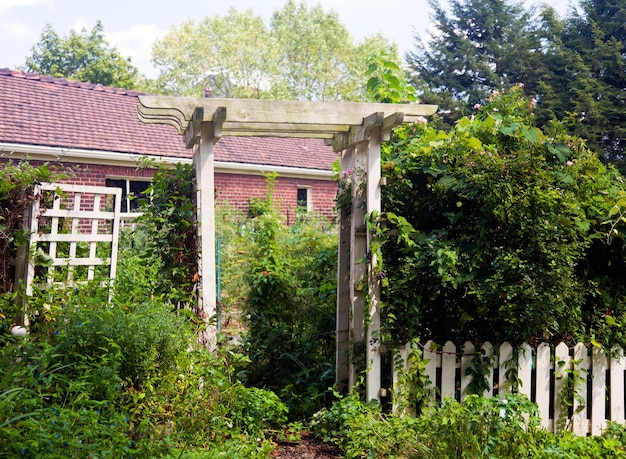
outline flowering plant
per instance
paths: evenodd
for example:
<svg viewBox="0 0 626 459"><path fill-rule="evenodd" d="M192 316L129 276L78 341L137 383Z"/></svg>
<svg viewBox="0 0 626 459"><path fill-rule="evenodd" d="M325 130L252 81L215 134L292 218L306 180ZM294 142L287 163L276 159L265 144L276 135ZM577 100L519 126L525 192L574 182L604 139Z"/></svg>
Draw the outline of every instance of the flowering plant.
<svg viewBox="0 0 626 459"><path fill-rule="evenodd" d="M358 185L357 193L364 191L365 182L362 179L365 174L365 171L359 168L348 167L346 170L340 170L339 162L337 160L333 166L333 171L338 184L336 200L336 209L344 216L348 216L351 214L352 204L353 184L357 183Z"/></svg>

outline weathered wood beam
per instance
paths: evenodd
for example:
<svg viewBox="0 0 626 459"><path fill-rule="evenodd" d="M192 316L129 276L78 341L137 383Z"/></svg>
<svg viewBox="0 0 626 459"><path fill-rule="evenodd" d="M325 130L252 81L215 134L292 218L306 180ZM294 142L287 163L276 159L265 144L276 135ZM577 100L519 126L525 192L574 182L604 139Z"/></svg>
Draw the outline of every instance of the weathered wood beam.
<svg viewBox="0 0 626 459"><path fill-rule="evenodd" d="M165 123L174 125L182 135L198 106L204 109L203 121L212 121L212 115L218 107L225 107L228 112L228 123L269 123L275 126L274 131L289 132L288 126L294 124L361 125L363 121L363 113L383 113L387 115L396 112L404 113L407 122L420 116L429 116L436 112L438 106L418 104L393 104L371 103L283 101L250 99L218 99L148 96L140 96L139 115L143 122L150 123Z"/></svg>
<svg viewBox="0 0 626 459"><path fill-rule="evenodd" d="M383 112L376 112L364 118L363 119L361 124L351 126L349 131L345 133L342 132L335 134L331 143L334 151L340 151L348 149L357 144L368 140L373 129L382 125L383 125L385 118Z"/></svg>
<svg viewBox="0 0 626 459"><path fill-rule="evenodd" d="M204 109L201 107L196 107L189 123L183 134L183 138L186 148L192 148L199 142L201 135L201 127L204 117ZM227 116L227 111L225 107L218 107L213 114L211 118L211 122L213 126L213 140L214 138L216 143L222 136L222 128Z"/></svg>
<svg viewBox="0 0 626 459"><path fill-rule="evenodd" d="M201 125L204 114L204 109L200 107L196 107L193 114L191 119L188 124L183 134L182 133L184 144L187 149L191 149L199 142L201 133Z"/></svg>

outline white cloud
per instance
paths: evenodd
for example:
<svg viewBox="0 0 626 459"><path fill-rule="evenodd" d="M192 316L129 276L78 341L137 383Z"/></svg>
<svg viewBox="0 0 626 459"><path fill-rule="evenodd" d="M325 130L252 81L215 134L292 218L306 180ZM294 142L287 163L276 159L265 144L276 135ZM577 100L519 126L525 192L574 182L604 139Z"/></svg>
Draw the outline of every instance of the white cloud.
<svg viewBox="0 0 626 459"><path fill-rule="evenodd" d="M4 12L13 9L23 7L41 6L45 6L52 7L52 2L49 0L0 0L0 12Z"/></svg>
<svg viewBox="0 0 626 459"><path fill-rule="evenodd" d="M88 31L89 33L95 25L95 23L90 25L90 23L86 18L82 17L79 17L75 19L71 29L79 33L84 29Z"/></svg>
<svg viewBox="0 0 626 459"><path fill-rule="evenodd" d="M0 25L3 31L3 36L10 39L21 40L25 40L35 38L37 35L37 33L32 27L25 23L20 21L14 21L12 22L4 22L0 23Z"/></svg>
<svg viewBox="0 0 626 459"><path fill-rule="evenodd" d="M130 57L133 64L135 66L148 77L156 77L151 73L152 65L150 61L152 50L152 45L157 38L165 34L167 32L159 30L155 24L136 24L129 28L129 29L106 33L106 40L113 46L115 46L123 57Z"/></svg>

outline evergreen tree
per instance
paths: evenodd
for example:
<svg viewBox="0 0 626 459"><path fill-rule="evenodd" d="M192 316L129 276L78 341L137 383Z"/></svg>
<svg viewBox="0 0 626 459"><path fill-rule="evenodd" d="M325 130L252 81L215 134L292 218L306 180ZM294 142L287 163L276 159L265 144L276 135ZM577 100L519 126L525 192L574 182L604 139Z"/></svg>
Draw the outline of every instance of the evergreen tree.
<svg viewBox="0 0 626 459"><path fill-rule="evenodd" d="M564 28L563 41L570 55L578 55L584 64L584 70L569 74L570 83L566 86L571 94L569 111L575 114L581 122L577 134L586 138L590 146L603 155L604 160L618 164L623 161L626 141L626 4L623 0L581 0L579 11L574 9Z"/></svg>
<svg viewBox="0 0 626 459"><path fill-rule="evenodd" d="M447 117L450 122L472 112L475 104L483 104L495 89L500 89L519 82L526 82L533 69L539 66L541 42L531 26L532 11L526 11L517 3L509 4L502 0L451 0L449 13L435 0L429 0L434 13L433 18L437 31L431 35L426 47L420 37L416 37L416 50L407 54L406 58L413 72L413 83L423 92L422 99L425 103L438 104L444 113L451 111Z"/></svg>

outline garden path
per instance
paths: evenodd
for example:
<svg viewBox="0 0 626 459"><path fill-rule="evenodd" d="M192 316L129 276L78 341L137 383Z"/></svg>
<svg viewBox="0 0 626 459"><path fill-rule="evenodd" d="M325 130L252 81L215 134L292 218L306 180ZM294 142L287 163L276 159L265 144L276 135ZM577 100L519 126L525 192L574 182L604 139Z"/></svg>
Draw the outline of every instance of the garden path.
<svg viewBox="0 0 626 459"><path fill-rule="evenodd" d="M300 442L280 442L275 451L271 453L271 458L288 459L339 459L343 457L341 452L337 447L322 442L312 434L307 432L302 432Z"/></svg>

